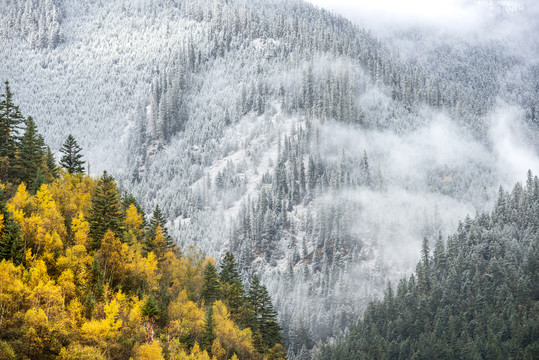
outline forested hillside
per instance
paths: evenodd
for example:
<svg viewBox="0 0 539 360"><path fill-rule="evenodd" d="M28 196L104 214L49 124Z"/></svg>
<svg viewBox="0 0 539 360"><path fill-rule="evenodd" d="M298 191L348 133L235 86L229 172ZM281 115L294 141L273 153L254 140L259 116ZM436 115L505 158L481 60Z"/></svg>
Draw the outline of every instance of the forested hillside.
<svg viewBox="0 0 539 360"><path fill-rule="evenodd" d="M536 359L539 355L539 179L529 171L525 187L518 182L510 193L500 188L498 200L493 212L478 214L475 219L468 218L459 224L457 232L444 240L440 234L431 252L431 242L425 237L421 252L421 260L417 265L416 272L408 278L402 278L396 287L388 284L383 300L371 303L358 323L343 340L322 349L318 359L431 359L435 358L452 359Z"/></svg>
<svg viewBox="0 0 539 360"><path fill-rule="evenodd" d="M194 247L179 248L169 234L159 207L147 218L135 198L127 193L121 196L113 178L105 172L98 180L85 175L84 157L75 139L70 134L61 150L60 168L55 162L31 118L25 119L13 101L8 82L0 104L0 124L1 128L0 159L2 166L0 189L0 359L7 359L236 359L284 359L286 355L272 302L265 287L255 274L247 287L243 286L233 254L227 253L218 271L213 260Z"/></svg>
<svg viewBox="0 0 539 360"><path fill-rule="evenodd" d="M96 176L107 170L116 180L119 193L132 193L140 203L139 212L151 213L158 206L171 238L184 250L195 244L206 255L221 260L228 250L237 258L239 276L246 285L257 273L273 300L289 357L310 358L319 343L344 335L373 299L382 297L387 280L395 281L414 270L423 238L435 239L439 233L452 234L466 215L487 210L495 203L498 187L520 182L527 169L539 172L537 47L526 38L490 38L502 15L513 21L536 21L528 0L524 0L513 18L504 13L491 16L479 33L466 39L446 37L433 30L414 29L386 40L359 24L299 0L0 0L0 79L11 79L16 99L25 113L36 114L36 125L56 156L70 133L86 152L84 170ZM49 172L45 167L39 175L8 174L26 182L30 194L38 190ZM15 193L17 181L5 185L10 198ZM122 238L123 230L115 230L116 237Z"/></svg>

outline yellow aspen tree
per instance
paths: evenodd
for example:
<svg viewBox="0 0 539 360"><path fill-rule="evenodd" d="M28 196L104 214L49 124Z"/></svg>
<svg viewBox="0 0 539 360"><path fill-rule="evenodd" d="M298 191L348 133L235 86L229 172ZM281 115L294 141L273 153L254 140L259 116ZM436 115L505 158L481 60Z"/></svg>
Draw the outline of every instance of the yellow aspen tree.
<svg viewBox="0 0 539 360"><path fill-rule="evenodd" d="M124 249L120 240L111 230L107 230L102 240L101 248L98 251L101 262L101 268L103 272L103 276L110 284L114 283L115 278L121 278L123 274L125 257L124 254Z"/></svg>
<svg viewBox="0 0 539 360"><path fill-rule="evenodd" d="M168 329L170 334L182 338L184 338L190 335L196 341L201 340L203 335L205 323L205 311L198 307L196 303L188 299L187 293L184 289L175 300L171 302L168 307L169 325Z"/></svg>
<svg viewBox="0 0 539 360"><path fill-rule="evenodd" d="M59 355L58 359L61 360L105 360L101 350L95 347L91 346L84 346L78 343L71 343L68 348L62 348Z"/></svg>
<svg viewBox="0 0 539 360"><path fill-rule="evenodd" d="M22 280L22 266L16 266L10 261L2 260L0 263L0 333L3 332L5 321L11 319L25 301L28 290Z"/></svg>
<svg viewBox="0 0 539 360"><path fill-rule="evenodd" d="M84 311L83 305L81 303L78 298L74 298L69 304L67 308L67 311L71 328L75 331L78 332L84 323L83 311Z"/></svg>
<svg viewBox="0 0 539 360"><path fill-rule="evenodd" d="M126 211L125 224L129 239L132 240L127 242L142 241L144 234L143 222L144 222L142 214L140 214L134 204L130 204L130 205Z"/></svg>
<svg viewBox="0 0 539 360"><path fill-rule="evenodd" d="M214 332L217 339L219 339L223 347L227 352L227 356L231 354L233 349L237 349L241 358L252 358L255 352L252 340L252 333L249 328L242 330L230 319L230 314L223 302L219 300L214 302L213 307Z"/></svg>
<svg viewBox="0 0 539 360"><path fill-rule="evenodd" d="M78 216L74 217L72 221L71 229L73 233L74 241L75 245L82 245L86 248L88 248L89 242L88 236L89 232L89 223L85 219L82 211L79 211Z"/></svg>
<svg viewBox="0 0 539 360"><path fill-rule="evenodd" d="M159 341L152 341L151 343L145 344L141 344L135 348L134 355L134 360L164 360L164 357L162 353L162 349Z"/></svg>
<svg viewBox="0 0 539 360"><path fill-rule="evenodd" d="M226 351L222 346L219 339L217 338L216 338L213 343L211 348L211 352L214 357L218 360L222 360L225 359L226 353Z"/></svg>
<svg viewBox="0 0 539 360"><path fill-rule="evenodd" d="M21 183L18 187L14 197L9 200L7 206L8 210L12 213L15 220L20 224L22 219L25 215L30 213L35 210L32 197L28 191L25 184Z"/></svg>

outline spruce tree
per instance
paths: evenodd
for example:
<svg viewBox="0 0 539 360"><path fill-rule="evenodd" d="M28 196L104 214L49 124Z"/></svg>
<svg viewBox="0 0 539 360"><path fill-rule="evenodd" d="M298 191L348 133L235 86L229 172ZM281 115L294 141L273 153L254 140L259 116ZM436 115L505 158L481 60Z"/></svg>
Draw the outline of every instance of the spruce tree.
<svg viewBox="0 0 539 360"><path fill-rule="evenodd" d="M282 342L281 328L279 326L276 319L277 317L277 313L274 309L272 302L266 287L260 283L259 277L255 274L252 279L248 294L248 300L254 313L254 321L252 325L255 335L255 346L259 352L263 353L272 348L277 344Z"/></svg>
<svg viewBox="0 0 539 360"><path fill-rule="evenodd" d="M106 231L109 229L115 233L115 235L121 238L123 231L123 224L124 214L119 193L113 178L105 171L98 182L97 187L91 201L92 205L90 211L90 215L88 219L90 226L89 236L93 239L92 245L92 249L98 249L101 245L101 241Z"/></svg>
<svg viewBox="0 0 539 360"><path fill-rule="evenodd" d="M219 276L221 283L228 283L241 282L241 278L237 269L237 265L235 261L234 255L228 251L227 251L221 263L221 270Z"/></svg>
<svg viewBox="0 0 539 360"><path fill-rule="evenodd" d="M150 222L145 241L146 246L149 247L152 241L155 237L157 228L160 227L164 238L165 250L172 250L175 248L175 244L173 238L168 234L168 230L165 225L166 222L162 213L158 205L157 204ZM151 252L151 249L147 250Z"/></svg>
<svg viewBox="0 0 539 360"><path fill-rule="evenodd" d="M84 165L85 161L80 160L83 156L81 153L82 150L72 135L70 134L61 148L60 152L64 154L61 158L60 165L66 169L70 174L79 174L85 171Z"/></svg>
<svg viewBox="0 0 539 360"><path fill-rule="evenodd" d="M56 161L52 152L49 146L48 145L45 154L45 160L47 171L47 176L50 178L47 180L51 181L59 177L58 171L58 167L56 163Z"/></svg>
<svg viewBox="0 0 539 360"><path fill-rule="evenodd" d="M243 326L247 327L249 322L249 313L246 307L245 291L238 271L233 253L227 252L226 253L221 263L221 270L219 276L221 284L221 291L223 300L225 304L230 311L232 319L237 323Z"/></svg>
<svg viewBox="0 0 539 360"><path fill-rule="evenodd" d="M17 144L21 125L24 119L18 107L13 102L12 98L13 94L11 93L8 80L5 83L5 93L0 96L0 124L0 160L2 163L5 170L0 173L0 181L5 182L12 180L14 180L16 171L16 162Z"/></svg>
<svg viewBox="0 0 539 360"><path fill-rule="evenodd" d="M27 184L30 190L35 193L40 185L43 183L43 162L45 154L43 138L38 133L35 123L30 116L26 121L26 127L24 135L21 139L19 147L18 170L18 178Z"/></svg>
<svg viewBox="0 0 539 360"><path fill-rule="evenodd" d="M204 335L202 341L202 345L205 350L210 351L213 343L215 339L214 329L213 314L213 308L212 306L208 306L206 312L204 332Z"/></svg>
<svg viewBox="0 0 539 360"><path fill-rule="evenodd" d="M25 250L20 235L20 227L14 220L6 207L6 201L3 189L0 184L0 259L11 260L16 265L21 264L24 260Z"/></svg>
<svg viewBox="0 0 539 360"><path fill-rule="evenodd" d="M145 326L147 333L147 342L150 342L154 340L154 335L153 324L156 318L160 313L160 311L156 300L153 295L150 294L141 309L141 315L147 319Z"/></svg>
<svg viewBox="0 0 539 360"><path fill-rule="evenodd" d="M219 298L220 293L219 289L220 285L218 276L216 268L212 262L208 261L204 269L204 277L202 293L202 297L206 304L206 305L210 305Z"/></svg>

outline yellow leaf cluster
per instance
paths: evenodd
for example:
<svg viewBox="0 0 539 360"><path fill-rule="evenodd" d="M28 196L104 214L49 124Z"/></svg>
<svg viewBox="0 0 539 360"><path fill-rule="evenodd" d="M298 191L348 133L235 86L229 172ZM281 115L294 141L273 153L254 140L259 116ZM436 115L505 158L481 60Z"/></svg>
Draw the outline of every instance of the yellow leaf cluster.
<svg viewBox="0 0 539 360"><path fill-rule="evenodd" d="M224 304L220 300L213 303L213 317L215 325L214 333L215 333L217 339L219 339L224 349L230 354L234 348L238 350L242 358L250 358L254 357L255 350L254 349L252 339L252 333L249 328L242 330L231 320L229 312Z"/></svg>
<svg viewBox="0 0 539 360"><path fill-rule="evenodd" d="M158 341L154 341L147 344L142 344L135 349L135 353L134 360L164 360L164 356L163 356L161 347Z"/></svg>
<svg viewBox="0 0 539 360"><path fill-rule="evenodd" d="M170 321L169 326L169 334L172 336L184 337L188 334L192 336L195 340L200 340L203 334L205 322L205 313L202 309L198 307L196 303L188 299L187 293L184 289L176 299L171 302L168 309L168 313Z"/></svg>

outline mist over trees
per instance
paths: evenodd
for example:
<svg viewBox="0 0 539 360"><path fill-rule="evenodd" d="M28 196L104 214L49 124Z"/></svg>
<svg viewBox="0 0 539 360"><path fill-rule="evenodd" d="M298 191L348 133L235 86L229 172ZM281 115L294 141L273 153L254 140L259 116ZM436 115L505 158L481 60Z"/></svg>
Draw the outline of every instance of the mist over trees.
<svg viewBox="0 0 539 360"><path fill-rule="evenodd" d="M191 245L220 260L230 250L238 264L238 274L225 281L217 276L221 263L208 266L208 300L217 300L216 284L220 282L230 292L222 298L237 326L245 326L243 299L250 297L239 289L237 279L246 285L257 275L273 302L289 358L310 358L322 342L344 335L374 299L382 297L389 279L396 285L402 276L408 277L420 257L422 238L434 241L441 234L453 234L466 215L493 209L500 185L513 186L529 168L538 173L537 66L504 41L438 42L434 34L402 33L394 41L383 39L341 17L296 0L169 1L153 0L89 2L3 0L9 15L1 19L0 35L7 46L0 51L0 76L14 80L17 101L25 112L35 114L36 124L53 151L44 149L45 170L57 177L52 156L71 133L84 152L84 161L103 176L95 191L100 194L92 204L94 250L102 246L108 228L120 238L131 203L139 214L154 214L150 221L135 225L128 245L139 244L141 257L153 252L158 260L175 244L185 250ZM424 37L425 51L403 55L396 43ZM198 345L209 351L214 327L207 321L193 326L204 341ZM49 34L55 22L46 20L56 12L60 29L59 41L39 41L40 25ZM112 206L110 227L99 228L99 213ZM201 309L203 319L223 317L222 308ZM119 244L109 235L106 245L113 250ZM0 166L12 180L11 166ZM117 198L123 192L134 194L132 198ZM119 281L114 270L108 281ZM255 338L255 347L268 341ZM23 136L23 121L16 136Z"/></svg>
<svg viewBox="0 0 539 360"><path fill-rule="evenodd" d="M409 277L400 279L396 287L389 282L382 300L378 300L370 304L363 316L344 339L333 345L322 347L318 359L393 358L397 359L420 358L504 358L511 357L524 359L537 357L539 349L539 336L537 330L539 318L538 305L539 296L538 277L539 242L537 238L539 202L539 179L529 171L525 185L518 182L510 193L501 188L493 211L479 214L473 220L469 217L459 224L457 232L444 240L441 233L434 243L425 238L421 252L421 261L417 264L416 272Z"/></svg>

